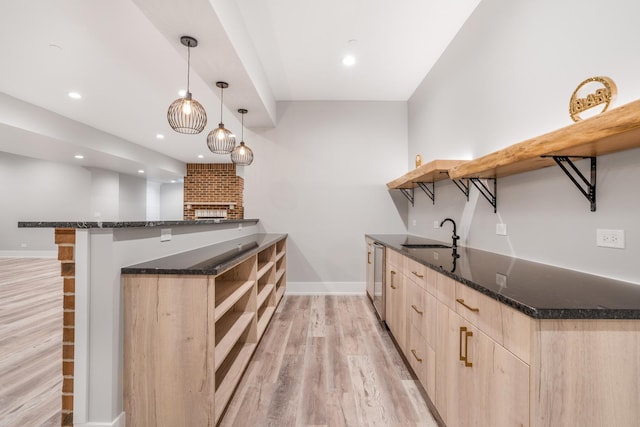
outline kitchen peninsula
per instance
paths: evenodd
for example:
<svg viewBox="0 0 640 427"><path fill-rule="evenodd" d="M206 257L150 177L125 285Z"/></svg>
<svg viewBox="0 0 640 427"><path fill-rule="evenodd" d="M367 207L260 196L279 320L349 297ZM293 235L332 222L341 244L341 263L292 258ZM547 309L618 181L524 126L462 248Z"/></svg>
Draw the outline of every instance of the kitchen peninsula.
<svg viewBox="0 0 640 427"><path fill-rule="evenodd" d="M65 289L65 313L63 363L65 379L71 383L63 391L63 416L73 410L73 423L100 422L124 422L123 381L124 363L123 359L124 313L123 295L121 291L121 272L122 268L216 244L259 234L258 219L237 220L148 221L122 222L18 222L19 228L55 228L55 236Z"/></svg>
<svg viewBox="0 0 640 427"><path fill-rule="evenodd" d="M386 320L395 340L419 379L446 426L485 425L497 426L614 425L635 426L640 414L638 402L640 366L640 290L638 285L464 247L458 249L429 247L443 243L411 235L366 235L367 239L383 244L386 252Z"/></svg>

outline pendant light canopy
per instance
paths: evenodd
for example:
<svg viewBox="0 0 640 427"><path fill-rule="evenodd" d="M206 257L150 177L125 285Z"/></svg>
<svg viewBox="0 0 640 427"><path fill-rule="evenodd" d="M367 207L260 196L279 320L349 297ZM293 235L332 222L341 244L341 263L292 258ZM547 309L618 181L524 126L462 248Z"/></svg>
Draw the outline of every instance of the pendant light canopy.
<svg viewBox="0 0 640 427"><path fill-rule="evenodd" d="M218 127L210 132L207 137L207 144L210 151L216 154L228 154L232 152L235 146L236 139L234 134L225 128L222 121L223 103L223 90L229 86L227 82L217 82L215 85L221 89L221 94L220 98L221 102L221 117Z"/></svg>
<svg viewBox="0 0 640 427"><path fill-rule="evenodd" d="M251 149L247 146L245 144L243 136L244 126L244 115L249 111L245 109L240 109L237 111L241 114L242 122L241 141L239 145L232 150L231 155L231 159L234 164L243 166L247 166L251 164L253 160L253 153Z"/></svg>
<svg viewBox="0 0 640 427"><path fill-rule="evenodd" d="M177 132L185 134L200 134L207 124L207 119L206 112L203 107L199 102L192 98L189 88L190 78L189 79L190 63L190 48L196 47L198 43L195 38L188 36L181 36L180 42L188 48L187 90L185 96L174 101L169 107L167 114L168 121L171 128Z"/></svg>

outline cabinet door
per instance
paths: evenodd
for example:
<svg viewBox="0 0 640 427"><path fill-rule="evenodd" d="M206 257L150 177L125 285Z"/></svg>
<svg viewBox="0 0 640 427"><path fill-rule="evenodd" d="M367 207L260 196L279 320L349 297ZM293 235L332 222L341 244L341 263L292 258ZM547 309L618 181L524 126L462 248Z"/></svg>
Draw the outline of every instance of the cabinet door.
<svg viewBox="0 0 640 427"><path fill-rule="evenodd" d="M390 330L401 349L406 353L406 349L405 344L406 340L405 317L406 317L404 303L404 277L399 270L390 264L387 269L386 285L386 309L385 316L386 322Z"/></svg>
<svg viewBox="0 0 640 427"><path fill-rule="evenodd" d="M438 357L437 361L439 374L436 378L436 406L448 427L491 426L487 403L492 397L489 393L490 376L493 365L492 361L493 343L488 337L477 330L453 311L439 304L438 320L447 327L439 328Z"/></svg>

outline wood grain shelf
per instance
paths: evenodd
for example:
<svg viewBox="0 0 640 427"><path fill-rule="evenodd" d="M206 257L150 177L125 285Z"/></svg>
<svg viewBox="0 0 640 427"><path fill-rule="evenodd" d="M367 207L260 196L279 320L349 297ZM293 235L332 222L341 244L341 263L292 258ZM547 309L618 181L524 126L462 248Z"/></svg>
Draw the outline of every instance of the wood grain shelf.
<svg viewBox="0 0 640 427"><path fill-rule="evenodd" d="M256 343L238 343L234 348L232 353L236 357L230 357L229 359L220 370L222 378L216 388L214 399L215 403L215 418L217 423L224 411L246 367L250 360L257 345ZM216 372L216 381L218 384L218 372Z"/></svg>
<svg viewBox="0 0 640 427"><path fill-rule="evenodd" d="M216 341L218 341L218 328L220 328L223 334L218 343L216 343L215 350L215 369L218 369L231 350L236 344L251 322L254 316L254 312L231 312L221 320L215 323L216 333Z"/></svg>
<svg viewBox="0 0 640 427"><path fill-rule="evenodd" d="M386 184L389 189L411 189L417 187L419 183L431 183L450 178L448 177L448 171L454 167L465 163L467 161L461 160L434 160L417 168L394 180Z"/></svg>
<svg viewBox="0 0 640 427"><path fill-rule="evenodd" d="M258 280L264 276L268 271L271 268L276 264L272 261L264 262L260 262L259 260L258 264L257 277Z"/></svg>
<svg viewBox="0 0 640 427"><path fill-rule="evenodd" d="M278 261L283 258L286 252L282 251L276 254L276 261Z"/></svg>
<svg viewBox="0 0 640 427"><path fill-rule="evenodd" d="M271 293L275 287L275 285L273 284L266 284L260 291L259 289L258 297L258 301L257 305L258 309L260 309L268 298Z"/></svg>
<svg viewBox="0 0 640 427"><path fill-rule="evenodd" d="M549 133L518 143L471 161L450 168L449 175L451 179L470 178L497 178L539 169L556 164L553 159L544 156L594 157L640 147L640 99Z"/></svg>
<svg viewBox="0 0 640 427"><path fill-rule="evenodd" d="M285 289L285 287L283 286L278 286L276 290L276 304L277 306L284 295Z"/></svg>
<svg viewBox="0 0 640 427"><path fill-rule="evenodd" d="M251 280L245 281L239 280L241 281L216 281L215 286L215 321L217 321L239 300L254 286L255 281Z"/></svg>
<svg viewBox="0 0 640 427"><path fill-rule="evenodd" d="M285 270L283 269L281 269L276 272L276 277L275 282L278 283L285 273Z"/></svg>
<svg viewBox="0 0 640 427"><path fill-rule="evenodd" d="M258 333L260 337L264 332L265 331L270 319L275 311L275 306L267 306L261 314L261 315L258 321Z"/></svg>

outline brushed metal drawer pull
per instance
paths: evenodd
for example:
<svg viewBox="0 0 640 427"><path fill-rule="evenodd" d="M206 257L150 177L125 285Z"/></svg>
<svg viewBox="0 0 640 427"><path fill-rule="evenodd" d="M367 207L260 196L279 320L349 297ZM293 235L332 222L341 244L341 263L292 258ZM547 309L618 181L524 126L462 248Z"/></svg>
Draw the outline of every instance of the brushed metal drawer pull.
<svg viewBox="0 0 640 427"><path fill-rule="evenodd" d="M466 332L466 328L464 327L460 327L459 338L459 360L462 361L466 361L466 357L462 355L462 347L463 337L463 333Z"/></svg>
<svg viewBox="0 0 640 427"><path fill-rule="evenodd" d="M465 360L465 367L471 367L474 365L468 359L468 338L473 336L473 332L469 331L466 331L466 327L465 330L465 352L464 356Z"/></svg>
<svg viewBox="0 0 640 427"><path fill-rule="evenodd" d="M424 275L420 274L416 273L418 272L412 271L412 275L413 274L419 278L424 278Z"/></svg>
<svg viewBox="0 0 640 427"><path fill-rule="evenodd" d="M370 250L367 254L367 260L368 264L371 264L371 254Z"/></svg>
<svg viewBox="0 0 640 427"><path fill-rule="evenodd" d="M422 361L422 359L418 357L418 356L415 349L411 349L411 351L416 360L421 363Z"/></svg>
<svg viewBox="0 0 640 427"><path fill-rule="evenodd" d="M473 312L479 312L479 308L475 308L471 307L465 303L463 299L456 299L456 303L457 302L462 305L469 310Z"/></svg>
<svg viewBox="0 0 640 427"><path fill-rule="evenodd" d="M397 289L397 286L394 285L394 280L393 280L395 276L396 272L392 270L391 272L390 270L390 277L391 281L390 286L392 289Z"/></svg>
<svg viewBox="0 0 640 427"><path fill-rule="evenodd" d="M418 314L423 315L423 311L421 311L416 307L417 306L412 304L412 306L411 306Z"/></svg>

